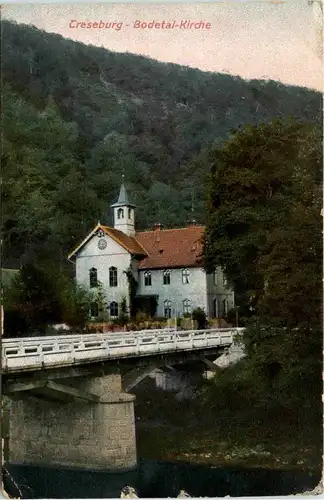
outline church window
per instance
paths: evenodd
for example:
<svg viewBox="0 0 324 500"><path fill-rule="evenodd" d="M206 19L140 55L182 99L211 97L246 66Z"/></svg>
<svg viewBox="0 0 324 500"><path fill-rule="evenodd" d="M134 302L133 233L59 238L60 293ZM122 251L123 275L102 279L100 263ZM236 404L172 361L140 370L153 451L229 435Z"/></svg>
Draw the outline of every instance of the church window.
<svg viewBox="0 0 324 500"><path fill-rule="evenodd" d="M151 286L152 284L151 272L150 271L146 271L144 274L144 285L147 286Z"/></svg>
<svg viewBox="0 0 324 500"><path fill-rule="evenodd" d="M166 285L170 284L170 271L168 270L164 270L163 273L163 284Z"/></svg>
<svg viewBox="0 0 324 500"><path fill-rule="evenodd" d="M214 285L218 285L218 274L216 269L213 274L213 277Z"/></svg>
<svg viewBox="0 0 324 500"><path fill-rule="evenodd" d="M185 299L183 302L183 313L186 314L190 314L191 312L191 304L189 299Z"/></svg>
<svg viewBox="0 0 324 500"><path fill-rule="evenodd" d="M128 218L131 219L132 217L132 211L129 207L128 212Z"/></svg>
<svg viewBox="0 0 324 500"><path fill-rule="evenodd" d="M117 268L115 267L110 267L109 270L109 283L110 287L116 287L118 284L117 272Z"/></svg>
<svg viewBox="0 0 324 500"><path fill-rule="evenodd" d="M93 317L98 317L99 313L99 308L97 303L96 302L92 302L90 305L90 316Z"/></svg>
<svg viewBox="0 0 324 500"><path fill-rule="evenodd" d="M117 212L117 215L118 219L124 218L124 210L121 208L119 208Z"/></svg>
<svg viewBox="0 0 324 500"><path fill-rule="evenodd" d="M213 301L213 315L216 319L217 318L219 317L219 303L216 297Z"/></svg>
<svg viewBox="0 0 324 500"><path fill-rule="evenodd" d="M190 280L189 282L190 273L188 269L183 269L182 272L182 283L185 284L189 284Z"/></svg>
<svg viewBox="0 0 324 500"><path fill-rule="evenodd" d="M168 299L164 301L164 316L167 318L171 318L171 300Z"/></svg>
<svg viewBox="0 0 324 500"><path fill-rule="evenodd" d="M89 273L90 287L90 288L94 288L98 286L97 268L91 268Z"/></svg>
<svg viewBox="0 0 324 500"><path fill-rule="evenodd" d="M227 286L227 282L228 284L226 276L223 274L223 285L226 286Z"/></svg>
<svg viewBox="0 0 324 500"><path fill-rule="evenodd" d="M224 316L226 316L228 311L228 304L227 299L223 299L222 304L222 312Z"/></svg>
<svg viewBox="0 0 324 500"><path fill-rule="evenodd" d="M118 317L118 303L114 301L110 303L110 316L113 317Z"/></svg>

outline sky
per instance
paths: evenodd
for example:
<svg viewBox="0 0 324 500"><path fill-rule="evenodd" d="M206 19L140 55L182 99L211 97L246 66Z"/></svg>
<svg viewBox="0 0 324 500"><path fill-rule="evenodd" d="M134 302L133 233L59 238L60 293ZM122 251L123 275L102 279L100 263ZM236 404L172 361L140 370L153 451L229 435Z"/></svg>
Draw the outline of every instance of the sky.
<svg viewBox="0 0 324 500"><path fill-rule="evenodd" d="M238 75L245 79L273 79L283 83L301 86L319 90L323 89L322 60L318 52L319 28L308 0L258 0L233 0L228 2L200 3L166 3L162 4L133 2L129 3L100 4L90 3L68 4L8 4L2 6L2 17L13 20L19 23L31 24L46 31L60 34L65 37L85 43L104 47L115 52L129 52L143 55L165 62L171 62L204 70ZM167 29L155 28L147 29L134 27L135 21L146 22L174 21L178 25L186 20L210 23L210 29ZM74 26L79 22L123 23L121 29Z"/></svg>

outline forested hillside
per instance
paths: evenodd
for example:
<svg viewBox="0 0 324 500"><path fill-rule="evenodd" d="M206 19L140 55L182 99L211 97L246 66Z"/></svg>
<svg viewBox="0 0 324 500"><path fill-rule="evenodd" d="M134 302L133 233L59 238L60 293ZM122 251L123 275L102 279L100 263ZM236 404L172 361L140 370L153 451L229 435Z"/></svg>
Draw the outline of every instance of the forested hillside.
<svg viewBox="0 0 324 500"><path fill-rule="evenodd" d="M28 26L2 21L3 124L4 128L2 162L3 191L2 200L3 266L14 266L25 257L56 257L64 261L68 250L99 220L111 224L110 205L117 196L122 172L124 172L132 199L138 205L137 222L139 228L149 227L157 221L169 226L184 225L194 216L197 221L204 222L204 179L209 168L203 153L205 146L223 144L233 131L248 123L253 124L289 116L308 122L321 122L321 94L307 89L287 86L271 81L249 81L223 74L209 73L172 64L161 63L141 56L114 53L103 48L88 46Z"/></svg>

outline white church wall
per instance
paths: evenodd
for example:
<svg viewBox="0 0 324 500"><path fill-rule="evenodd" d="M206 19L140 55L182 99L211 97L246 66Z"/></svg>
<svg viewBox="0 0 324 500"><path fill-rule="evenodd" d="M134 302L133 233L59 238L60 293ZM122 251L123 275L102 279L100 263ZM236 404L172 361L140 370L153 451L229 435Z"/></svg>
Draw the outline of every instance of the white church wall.
<svg viewBox="0 0 324 500"><path fill-rule="evenodd" d="M83 286L89 290L90 286L89 272L91 268L96 268L98 281L101 282L107 298L108 303L114 301L118 303L120 308L121 301L126 297L128 306L129 299L128 294L128 282L126 274L124 272L130 265L130 254L120 245L107 235L103 236L107 244L106 248L101 251L98 247L99 237L93 236L89 242L85 245L78 255L76 262L76 280L78 284ZM113 266L117 268L117 287L111 287L109 283L109 268ZM95 288L92 289L95 293Z"/></svg>
<svg viewBox="0 0 324 500"><path fill-rule="evenodd" d="M167 299L171 301L172 316L182 316L184 311L183 302L186 298L190 300L191 310L200 307L207 312L207 301L206 274L202 268L187 268L189 272L189 278L190 282L187 284L183 284L182 279L182 269L170 269L170 284L167 285L163 284L163 270L151 270L151 286L145 286L144 277L144 270L140 270L139 275L139 280L138 293L142 295L159 295L158 299L157 316L164 316L164 303Z"/></svg>

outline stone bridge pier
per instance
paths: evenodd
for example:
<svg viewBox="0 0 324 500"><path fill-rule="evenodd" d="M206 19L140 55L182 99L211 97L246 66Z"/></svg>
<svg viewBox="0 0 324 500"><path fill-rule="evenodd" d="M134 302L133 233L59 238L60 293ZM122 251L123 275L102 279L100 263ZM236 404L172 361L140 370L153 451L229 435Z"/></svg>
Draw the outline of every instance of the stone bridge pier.
<svg viewBox="0 0 324 500"><path fill-rule="evenodd" d="M122 471L134 469L137 464L134 407L135 396L122 392L121 377L118 373L100 376L73 379L61 385L51 381L35 382L31 384L13 384L7 394L10 398L9 413L9 451L8 462L13 464L54 465L92 469Z"/></svg>

